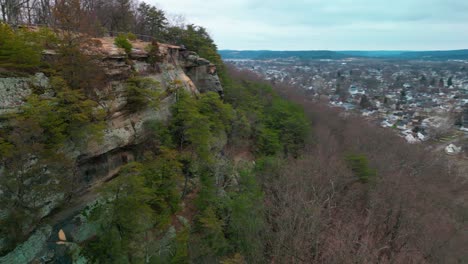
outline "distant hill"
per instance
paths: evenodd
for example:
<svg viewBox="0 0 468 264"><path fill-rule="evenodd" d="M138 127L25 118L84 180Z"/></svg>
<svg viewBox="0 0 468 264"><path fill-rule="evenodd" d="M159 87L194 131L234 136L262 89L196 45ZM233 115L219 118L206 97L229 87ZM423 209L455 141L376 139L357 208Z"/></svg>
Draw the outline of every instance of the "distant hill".
<svg viewBox="0 0 468 264"><path fill-rule="evenodd" d="M402 59L415 60L440 60L461 59L463 60L468 59L468 50L450 50L448 51L338 51L338 53L350 56L354 56L376 58Z"/></svg>
<svg viewBox="0 0 468 264"><path fill-rule="evenodd" d="M337 51L338 53L350 56L368 57L381 58L386 58L397 57L406 52L407 51L387 51L383 50L381 51Z"/></svg>
<svg viewBox="0 0 468 264"><path fill-rule="evenodd" d="M224 59L254 59L261 60L282 58L283 59L290 58L305 59L303 60L314 59L341 59L348 58L350 55L342 54L337 52L331 51L275 51L264 50L254 51L246 51L224 50L220 50L219 52Z"/></svg>
<svg viewBox="0 0 468 264"><path fill-rule="evenodd" d="M468 60L468 49L463 50L437 51L328 51L324 50L312 51L274 51L264 50L252 51L220 50L219 52L224 59L255 59L260 60L280 58L284 59L287 58L293 58L306 60L315 59L334 59L357 58L371 58L390 59L413 60L452 60L456 59L463 60Z"/></svg>
<svg viewBox="0 0 468 264"><path fill-rule="evenodd" d="M464 50L440 51L434 51L412 52L405 52L400 55L401 58L406 59L413 59L434 60L451 60L456 59L467 60L468 58L468 50L466 49Z"/></svg>

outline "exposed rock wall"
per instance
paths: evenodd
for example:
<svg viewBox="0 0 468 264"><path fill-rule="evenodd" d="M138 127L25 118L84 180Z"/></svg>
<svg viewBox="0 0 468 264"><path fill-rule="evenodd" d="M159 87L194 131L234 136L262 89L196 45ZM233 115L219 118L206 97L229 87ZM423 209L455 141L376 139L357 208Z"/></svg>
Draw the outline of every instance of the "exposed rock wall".
<svg viewBox="0 0 468 264"><path fill-rule="evenodd" d="M210 92L208 91L216 92L222 95L223 89L216 70L216 66L210 63L208 60L201 58L196 54L188 51L185 51L180 54L185 59L181 60L184 62L183 68L184 67L187 74L193 81L198 88L199 86L200 92Z"/></svg>
<svg viewBox="0 0 468 264"><path fill-rule="evenodd" d="M107 86L99 90L100 104L106 108L109 114L102 142L90 142L85 149L74 149L70 154L77 159L81 178L81 190L97 181L105 180L113 175L120 166L131 161L138 159L138 146L146 141L147 135L145 128L146 123L152 121L164 121L169 118L171 105L175 102L175 95L171 94L162 99L157 109L149 107L135 113L129 113L126 109L125 79L120 79L121 77L134 75L151 79L158 84L150 89L165 91L176 86L194 95L198 94L199 90L185 70L186 58L180 55L179 47L159 44L161 61L155 65L147 63L148 55L142 49L134 49L130 60L125 59L131 67L120 66L123 54L113 53L107 56L102 62L103 66L111 80Z"/></svg>
<svg viewBox="0 0 468 264"><path fill-rule="evenodd" d="M100 63L109 81L104 87L100 87L96 93L99 98L99 105L108 113L102 141L98 142L90 142L85 146L75 146L71 144L65 148L67 154L71 159L75 160L78 184L75 190L78 196L85 193L95 185L111 178L118 172L120 167L141 157L148 135L145 126L147 122L156 121L166 121L170 116L170 107L176 101L176 96L172 93L168 93L161 101L158 108L144 107L140 111L134 112L127 111L126 82L130 76L149 78L155 81L156 85L150 89L164 91L176 89L182 89L196 96L199 92L213 91L222 94L222 89L214 66L194 53L185 51L176 46L159 44L159 62L155 64L149 64L149 55L145 47L151 44L138 41L134 43L134 48L129 57L120 49L113 47L113 39L100 39L102 45L100 49L88 51L92 54L99 53ZM17 78L0 78L0 118L6 113L17 111L24 102L25 98L32 93L35 86L46 90L49 84L49 78L42 73L38 73L33 76ZM15 250L0 258L0 263L30 263L33 259L40 262L47 260L47 253L43 247L55 239L50 233L50 226L46 227L37 227L26 242L18 246ZM47 217L56 208L52 206L43 209L43 215ZM64 225L65 219L54 219L54 226ZM65 197L58 195L61 200L49 204L58 206ZM0 215L4 216L9 213L0 208ZM54 52L48 51L46 56L55 56ZM0 178L3 170L0 164ZM0 239L0 252L3 245ZM12 262L12 258L19 261ZM30 249L31 244L35 249Z"/></svg>
<svg viewBox="0 0 468 264"><path fill-rule="evenodd" d="M48 78L42 73L37 73L36 75L29 77L5 78L0 78L0 115L1 115L15 111L23 102L24 98L31 94L31 88L35 86L45 88L48 86Z"/></svg>
<svg viewBox="0 0 468 264"><path fill-rule="evenodd" d="M158 44L160 61L152 66L148 61L149 55L146 51L146 47L152 43L137 41L133 42L134 47L129 59L124 51L113 46L113 38L103 38L99 49L88 52L99 54L102 59L100 63L109 81L104 87L100 87L96 92L99 97L99 105L107 111L109 117L106 121L103 140L99 142L91 142L84 148L68 146L67 151L70 157L77 160L77 163L87 167L87 161L94 164L98 161L105 163L97 167L85 170L82 176L88 179L87 186L101 177L107 177L109 173L119 167L117 160L119 155L126 158L121 158L124 162L133 160L134 154L130 155L124 153L118 154L121 150L125 152L126 147L141 144L146 140L145 123L152 121L165 121L170 115L170 106L175 102L175 95L170 95L162 99L158 109L145 108L144 110L134 113L128 113L125 108L127 103L125 91L125 82L131 76L137 76L151 79L159 84L151 89L164 91L175 85L195 95L201 92L214 91L222 94L222 88L213 65L193 52L181 51L180 47L163 44ZM32 77L10 78L0 78L0 114L15 111L24 103L24 99L29 95L34 87L48 88L49 79L42 73L38 73ZM48 51L48 56L54 56L54 52ZM92 171L100 172L96 176Z"/></svg>

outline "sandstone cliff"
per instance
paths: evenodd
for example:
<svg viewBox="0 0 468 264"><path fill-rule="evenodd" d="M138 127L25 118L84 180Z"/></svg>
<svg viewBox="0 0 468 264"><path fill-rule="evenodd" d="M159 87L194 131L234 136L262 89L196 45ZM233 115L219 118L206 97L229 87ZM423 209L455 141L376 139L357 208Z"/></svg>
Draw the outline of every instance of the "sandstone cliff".
<svg viewBox="0 0 468 264"><path fill-rule="evenodd" d="M104 109L107 114L102 140L89 142L86 146L75 146L72 142L66 146L66 153L74 161L77 181L73 200L69 200L60 193L40 200L43 206L39 216L45 220L43 225L27 227L30 231L30 238L11 252L0 258L0 263L27 263L35 260L40 263L54 259L57 253L56 244L50 241L58 241L57 232L64 227L74 241L82 241L93 235L92 227L86 225L80 212L98 197L93 191L94 187L116 175L120 167L131 161L138 160L141 155L141 147L147 139L145 124L152 121L163 121L169 118L171 104L176 101L177 91L182 89L196 96L200 93L212 91L222 95L223 91L214 65L194 53L177 46L158 43L158 59L156 63L150 63L149 46L154 44L137 40L132 42L133 48L131 53L127 55L123 50L114 46L112 38L95 39L98 45L87 50L89 54L97 57L106 76L105 85L97 90L99 108ZM39 72L32 76L0 78L0 128L2 124L2 116L17 111L35 87L40 87L46 92L49 85L49 79L46 74ZM154 80L155 86L150 88L164 92L171 90L161 101L158 108L142 107L136 112L126 111L127 99L125 89L126 82L131 75ZM54 59L55 51L44 51L45 59ZM8 214L7 210L0 207L0 219ZM3 243L0 239L0 250ZM0 178L2 172L0 166Z"/></svg>

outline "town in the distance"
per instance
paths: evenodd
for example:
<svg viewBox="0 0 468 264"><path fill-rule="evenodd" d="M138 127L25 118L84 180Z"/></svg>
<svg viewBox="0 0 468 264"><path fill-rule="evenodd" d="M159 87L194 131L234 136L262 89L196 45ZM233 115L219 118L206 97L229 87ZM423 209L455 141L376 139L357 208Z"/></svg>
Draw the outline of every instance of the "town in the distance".
<svg viewBox="0 0 468 264"><path fill-rule="evenodd" d="M280 83L301 87L314 99L326 101L330 106L343 108L352 113L359 114L383 127L394 130L410 144L424 143L438 151L443 151L447 154L461 158L465 157L468 149L468 59L466 51L405 53L387 52L355 52L341 53L320 51L314 52L301 52L221 51L224 60L239 68L252 70L271 82Z"/></svg>

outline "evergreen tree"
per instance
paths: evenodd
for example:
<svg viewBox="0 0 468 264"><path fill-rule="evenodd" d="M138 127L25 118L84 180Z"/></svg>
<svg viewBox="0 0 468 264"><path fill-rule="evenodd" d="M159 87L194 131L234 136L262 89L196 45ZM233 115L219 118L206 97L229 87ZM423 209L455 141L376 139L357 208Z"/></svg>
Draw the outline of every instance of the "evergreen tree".
<svg viewBox="0 0 468 264"><path fill-rule="evenodd" d="M366 95L363 95L361 98L360 103L361 104L359 104L362 109L368 109L372 107L372 105L370 101Z"/></svg>
<svg viewBox="0 0 468 264"><path fill-rule="evenodd" d="M363 183L368 183L374 181L377 176L377 172L374 169L370 168L368 160L366 156L364 155L356 155L352 154L354 155L348 155L346 159L348 163L348 164L354 173L356 177L358 177L359 181Z"/></svg>
<svg viewBox="0 0 468 264"><path fill-rule="evenodd" d="M162 10L158 9L155 7L147 4L143 2L139 5L138 9L137 25L137 29L140 34L148 35L160 38L162 37L161 33L162 33L168 23L165 14Z"/></svg>
<svg viewBox="0 0 468 264"><path fill-rule="evenodd" d="M37 32L33 32L26 29L13 30L12 28L5 24L0 24L0 67L16 70L30 70L39 67L41 63L41 53L47 43L53 41L54 36L49 30L41 29Z"/></svg>
<svg viewBox="0 0 468 264"><path fill-rule="evenodd" d="M449 78L447 82L447 86L450 86L448 87L453 86L453 76L449 77Z"/></svg>

